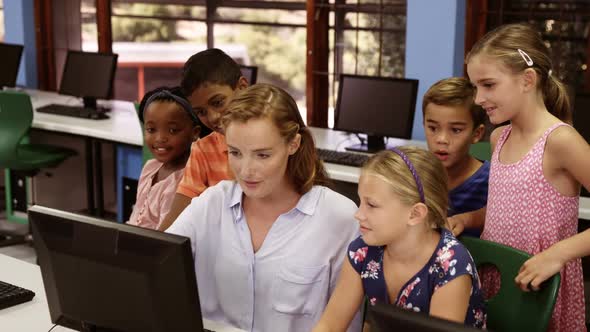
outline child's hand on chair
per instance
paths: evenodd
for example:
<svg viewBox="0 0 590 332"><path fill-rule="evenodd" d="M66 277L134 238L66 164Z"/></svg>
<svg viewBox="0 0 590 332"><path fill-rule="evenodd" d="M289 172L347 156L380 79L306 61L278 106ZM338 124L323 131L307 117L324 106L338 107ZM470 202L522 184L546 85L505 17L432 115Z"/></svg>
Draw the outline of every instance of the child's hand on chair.
<svg viewBox="0 0 590 332"><path fill-rule="evenodd" d="M548 279L560 271L564 266L567 261L565 260L563 256L554 245L546 250L536 255L529 259L524 263L515 279L516 284L524 291L528 291L533 290L538 291L541 283Z"/></svg>
<svg viewBox="0 0 590 332"><path fill-rule="evenodd" d="M449 229L453 234L456 238L458 236L464 231L465 227L465 222L463 219L462 215L460 214L461 215L457 215L447 218L447 221L449 225Z"/></svg>

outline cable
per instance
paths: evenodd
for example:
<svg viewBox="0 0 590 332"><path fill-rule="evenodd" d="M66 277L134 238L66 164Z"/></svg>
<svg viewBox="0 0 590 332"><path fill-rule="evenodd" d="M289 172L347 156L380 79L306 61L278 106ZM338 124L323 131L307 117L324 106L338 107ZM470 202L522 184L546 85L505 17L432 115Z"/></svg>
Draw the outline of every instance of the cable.
<svg viewBox="0 0 590 332"><path fill-rule="evenodd" d="M48 331L49 332L51 332L60 322L64 316L60 316L55 323Z"/></svg>
<svg viewBox="0 0 590 332"><path fill-rule="evenodd" d="M359 133L355 133L354 135L356 135L356 136L359 140L362 145L365 145L365 139L362 137L361 137Z"/></svg>

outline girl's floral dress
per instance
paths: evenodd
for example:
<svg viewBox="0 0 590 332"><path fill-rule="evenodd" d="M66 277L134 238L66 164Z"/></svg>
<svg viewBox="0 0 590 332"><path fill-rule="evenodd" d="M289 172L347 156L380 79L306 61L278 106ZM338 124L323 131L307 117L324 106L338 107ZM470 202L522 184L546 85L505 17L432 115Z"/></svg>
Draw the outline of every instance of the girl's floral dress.
<svg viewBox="0 0 590 332"><path fill-rule="evenodd" d="M361 277L365 294L370 304L374 306L377 302L388 303L393 303L399 307L418 312L429 313L431 297L437 289L459 276L469 274L472 280L471 296L466 317L464 324L480 328L485 328L486 320L485 304L482 296L480 283L473 259L465 247L446 229L440 229L441 234L439 242L428 263L402 287L395 301L390 301L386 286L382 267L384 247L368 246L360 236L350 244L348 250L348 257L351 264Z"/></svg>

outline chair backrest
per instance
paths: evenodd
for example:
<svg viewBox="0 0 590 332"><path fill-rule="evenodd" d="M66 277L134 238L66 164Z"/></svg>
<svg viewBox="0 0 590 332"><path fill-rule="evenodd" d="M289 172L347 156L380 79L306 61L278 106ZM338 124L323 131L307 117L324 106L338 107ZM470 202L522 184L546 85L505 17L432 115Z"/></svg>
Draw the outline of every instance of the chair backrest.
<svg viewBox="0 0 590 332"><path fill-rule="evenodd" d="M469 151L470 155L477 159L484 161L490 161L491 159L491 154L492 154L490 142L485 142L481 141L483 142L478 142L471 145Z"/></svg>
<svg viewBox="0 0 590 332"><path fill-rule="evenodd" d="M560 274L555 275L543 283L539 291L524 292L515 284L514 279L523 263L532 256L519 250L493 242L463 235L460 240L470 252L478 267L487 264L494 265L500 273L501 285L497 294L487 301L487 326L490 330L507 332L516 331L546 331L551 316L560 285Z"/></svg>
<svg viewBox="0 0 590 332"><path fill-rule="evenodd" d="M33 110L30 98L27 94L21 92L9 91L0 91L0 164L17 159L17 148L23 137L29 132L33 119Z"/></svg>

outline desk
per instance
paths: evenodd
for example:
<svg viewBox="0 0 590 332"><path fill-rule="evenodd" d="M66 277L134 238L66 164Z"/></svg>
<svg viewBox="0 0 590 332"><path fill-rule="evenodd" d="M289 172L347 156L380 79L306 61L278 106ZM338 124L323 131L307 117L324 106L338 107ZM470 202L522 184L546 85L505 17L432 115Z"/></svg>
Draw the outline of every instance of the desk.
<svg viewBox="0 0 590 332"><path fill-rule="evenodd" d="M357 137L353 134L346 132L323 128L309 127L310 130L314 138L316 147L319 148L340 151L345 151L345 147L351 145L360 143ZM331 179L351 183L358 183L358 179L360 175L360 170L358 167L339 165L337 164L325 163L326 170ZM425 141L410 140L393 138L389 138L387 142L388 146L396 146L411 145L426 148L427 146Z"/></svg>
<svg viewBox="0 0 590 332"><path fill-rule="evenodd" d="M34 112L32 128L57 133L75 135L84 139L86 155L85 166L86 170L87 206L90 213L98 215L99 217L103 215L104 202L101 147L101 141L117 143L117 147L122 146L131 146L139 151L143 145L143 139L141 127L137 117L134 105L130 102L122 101L99 101L99 105L111 109L108 114L110 118L102 120L93 120L66 116L62 116L45 113ZM82 106L82 102L76 97L61 95L54 92L26 89L22 91L30 96L34 109L53 103L67 105Z"/></svg>
<svg viewBox="0 0 590 332"><path fill-rule="evenodd" d="M95 120L41 113L35 111L32 126L34 128L57 132L65 133L131 145L134 145L139 147L143 146L143 140L141 128L133 103L125 101L99 101L98 105L106 107L112 110L108 113L111 118L102 120ZM31 98L34 109L53 103L76 106L82 106L82 102L78 98L70 96L60 95L54 92L41 91L37 90L24 90Z"/></svg>
<svg viewBox="0 0 590 332"><path fill-rule="evenodd" d="M345 132L328 129L309 127L315 140L316 146L319 148L343 151L345 146L360 143L355 136ZM356 167L325 163L326 169L331 179L354 184L358 183L358 178L360 174L360 170ZM580 197L579 219L590 220L590 197ZM388 145L398 146L405 145L410 145L427 148L426 142L422 141L389 138Z"/></svg>
<svg viewBox="0 0 590 332"><path fill-rule="evenodd" d="M0 280L32 290L36 294L32 301L21 304L1 310L0 311L0 326L3 331L36 332L47 331L54 325L51 321L40 269L39 266L35 265L4 255L0 254ZM203 322L205 328L218 332L245 332L242 330L233 328L211 321L205 319ZM73 332L73 330L60 326L58 326L51 331L68 332Z"/></svg>

